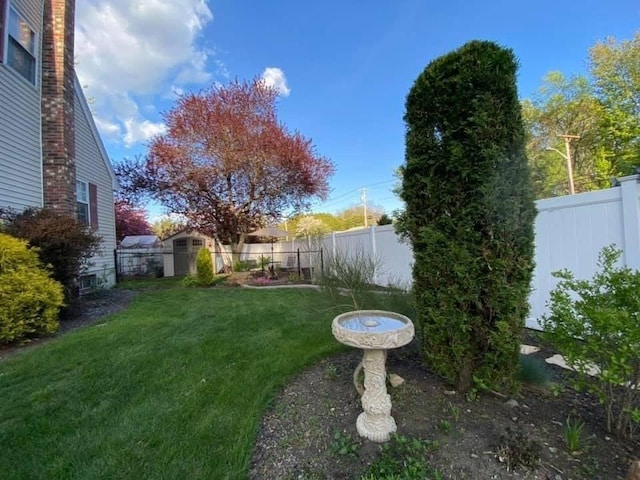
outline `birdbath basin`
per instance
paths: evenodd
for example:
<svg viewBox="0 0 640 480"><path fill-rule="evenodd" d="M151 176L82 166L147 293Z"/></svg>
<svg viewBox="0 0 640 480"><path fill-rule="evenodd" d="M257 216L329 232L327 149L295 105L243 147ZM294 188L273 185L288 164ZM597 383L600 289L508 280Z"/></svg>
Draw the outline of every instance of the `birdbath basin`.
<svg viewBox="0 0 640 480"><path fill-rule="evenodd" d="M386 373L385 368L386 350L403 346L409 343L414 338L414 326L410 319L397 313L377 310L359 310L342 314L334 318L332 325L332 332L335 338L341 343L364 350L362 365L364 372L364 393L361 400L363 409L356 422L357 432L363 437L376 442L384 442L390 440L390 434L395 432L397 428L395 421L391 415L391 400L386 389Z"/></svg>

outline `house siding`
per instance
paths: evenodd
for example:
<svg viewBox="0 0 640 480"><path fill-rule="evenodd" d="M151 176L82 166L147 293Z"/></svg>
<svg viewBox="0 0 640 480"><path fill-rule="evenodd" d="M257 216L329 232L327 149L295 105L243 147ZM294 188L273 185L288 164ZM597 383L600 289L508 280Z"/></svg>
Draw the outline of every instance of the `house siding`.
<svg viewBox="0 0 640 480"><path fill-rule="evenodd" d="M76 215L75 177L97 186L98 233L102 239L102 251L91 259L88 273L95 274L105 287L115 284L115 217L113 195L117 182L78 81L73 72L73 24L74 0L50 0L45 10L43 0L9 0L10 5L27 21L36 34L37 52L37 85L33 85L8 66L0 62L0 208L9 207L20 211L29 206L47 206L61 213ZM43 29L43 15L47 15L47 29Z"/></svg>
<svg viewBox="0 0 640 480"><path fill-rule="evenodd" d="M38 87L31 84L5 64L0 64L0 207L8 207L20 210L30 206L42 206L43 199L42 178L42 155L40 138L41 124L41 116L40 93ZM42 37L42 0L33 1L25 0L11 0L10 3L35 31L39 42ZM38 49L38 71L41 65L40 49Z"/></svg>
<svg viewBox="0 0 640 480"><path fill-rule="evenodd" d="M88 273L96 275L100 282L105 286L112 286L115 282L115 266L114 251L116 247L114 197L113 198L114 179L103 147L80 86L76 79L75 86L75 131L77 179L97 185L98 234L102 237L102 245L101 252L92 258Z"/></svg>

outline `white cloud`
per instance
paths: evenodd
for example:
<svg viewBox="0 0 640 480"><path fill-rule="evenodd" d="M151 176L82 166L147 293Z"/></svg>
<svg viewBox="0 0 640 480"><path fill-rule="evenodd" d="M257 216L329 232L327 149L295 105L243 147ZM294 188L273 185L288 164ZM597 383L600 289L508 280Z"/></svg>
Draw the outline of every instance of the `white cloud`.
<svg viewBox="0 0 640 480"><path fill-rule="evenodd" d="M141 96L167 95L173 85L182 88L190 84L204 84L212 81L212 75L208 70L211 51L198 44L199 37L207 24L213 20L213 14L204 0L85 0L77 3L76 14L75 49L78 75L82 84L88 86L88 92L95 100L93 108L102 119L102 125L110 124L111 128L101 128L102 132L114 132L113 125L121 125L121 130L126 131L124 142L129 144L151 125L158 125L143 118L135 98ZM219 69L218 62L214 62L213 67ZM129 120L131 128L125 125Z"/></svg>
<svg viewBox="0 0 640 480"><path fill-rule="evenodd" d="M166 126L163 122L155 123L148 120L144 120L140 122L133 119L126 119L124 122L125 132L124 139L125 145L129 147L137 143L146 141L156 136L166 132Z"/></svg>
<svg viewBox="0 0 640 480"><path fill-rule="evenodd" d="M102 136L111 140L116 140L120 136L121 130L120 126L116 123L114 123L104 120L99 117L94 115L94 121Z"/></svg>
<svg viewBox="0 0 640 480"><path fill-rule="evenodd" d="M263 72L261 77L263 82L268 86L274 88L280 95L284 96L288 96L290 93L290 88L288 87L286 78L284 72L280 68L274 67L267 67Z"/></svg>
<svg viewBox="0 0 640 480"><path fill-rule="evenodd" d="M171 88L172 94L170 97L171 98L174 96L180 96L184 95L185 91L183 88L174 85L173 84Z"/></svg>

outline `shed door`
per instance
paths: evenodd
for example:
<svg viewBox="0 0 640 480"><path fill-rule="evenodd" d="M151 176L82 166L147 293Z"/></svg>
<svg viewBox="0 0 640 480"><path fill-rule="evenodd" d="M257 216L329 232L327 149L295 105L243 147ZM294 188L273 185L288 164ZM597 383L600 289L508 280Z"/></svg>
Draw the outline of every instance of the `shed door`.
<svg viewBox="0 0 640 480"><path fill-rule="evenodd" d="M189 238L181 238L173 241L174 267L174 276L183 276L189 274L189 259L188 242Z"/></svg>
<svg viewBox="0 0 640 480"><path fill-rule="evenodd" d="M189 274L193 275L197 275L197 255L199 250L204 247L205 243L203 239L197 238L190 238L188 244L188 256Z"/></svg>

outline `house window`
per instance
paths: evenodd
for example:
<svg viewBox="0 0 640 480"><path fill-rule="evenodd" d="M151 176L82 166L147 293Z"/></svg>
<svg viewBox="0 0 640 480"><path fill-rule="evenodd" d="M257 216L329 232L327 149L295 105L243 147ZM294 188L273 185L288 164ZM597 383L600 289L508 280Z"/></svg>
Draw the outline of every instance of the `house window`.
<svg viewBox="0 0 640 480"><path fill-rule="evenodd" d="M35 85L36 81L36 65L37 61L36 48L36 33L19 14L13 8L9 8L7 25L6 48L6 63L31 83Z"/></svg>
<svg viewBox="0 0 640 480"><path fill-rule="evenodd" d="M79 285L80 291L86 291L90 289L94 289L98 286L96 274L92 274L90 275L84 275L80 276L79 281Z"/></svg>
<svg viewBox="0 0 640 480"><path fill-rule="evenodd" d="M185 239L179 239L175 241L175 246L178 247L186 247L187 245L187 240Z"/></svg>
<svg viewBox="0 0 640 480"><path fill-rule="evenodd" d="M76 186L77 218L79 222L85 225L89 225L94 228L98 228L98 204L97 185L77 179Z"/></svg>
<svg viewBox="0 0 640 480"><path fill-rule="evenodd" d="M6 33L6 26L7 0L0 0L0 63L4 63L4 46Z"/></svg>
<svg viewBox="0 0 640 480"><path fill-rule="evenodd" d="M77 180L76 183L77 211L77 218L79 222L85 225L90 225L90 214L89 191L88 183Z"/></svg>
<svg viewBox="0 0 640 480"><path fill-rule="evenodd" d="M203 246L203 240L199 239L193 239L192 242L192 246Z"/></svg>

